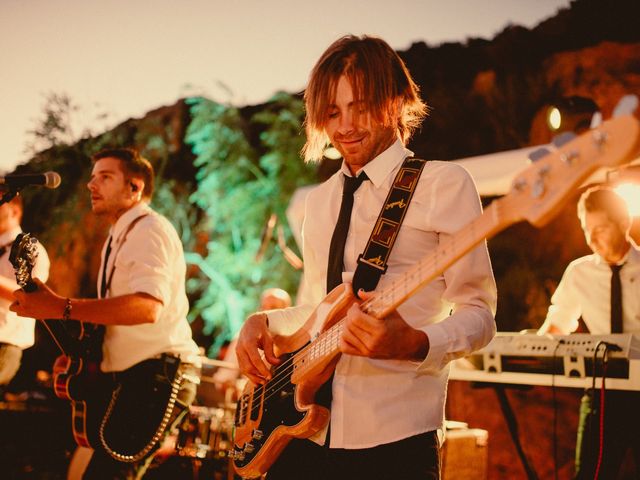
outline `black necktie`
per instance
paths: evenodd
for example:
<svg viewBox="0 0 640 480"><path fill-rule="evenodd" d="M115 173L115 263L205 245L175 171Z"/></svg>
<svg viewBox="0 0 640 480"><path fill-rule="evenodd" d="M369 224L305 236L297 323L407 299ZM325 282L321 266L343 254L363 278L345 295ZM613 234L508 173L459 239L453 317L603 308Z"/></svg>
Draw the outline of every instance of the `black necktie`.
<svg viewBox="0 0 640 480"><path fill-rule="evenodd" d="M353 194L357 190L364 180L369 179L363 171L358 177L351 177L344 175L344 181L341 205L337 222L331 240L328 260L327 279L327 292L329 292L338 285L342 283L342 274L344 267L344 249L349 228L354 199Z"/></svg>
<svg viewBox="0 0 640 480"><path fill-rule="evenodd" d="M105 298L107 290L107 266L109 258L111 251L111 246L112 238L113 237L109 236L106 249L103 263L103 267L100 292L100 298Z"/></svg>
<svg viewBox="0 0 640 480"><path fill-rule="evenodd" d="M623 265L612 265L610 267L612 272L611 281L611 333L623 333L622 307L622 290L620 276L620 270Z"/></svg>

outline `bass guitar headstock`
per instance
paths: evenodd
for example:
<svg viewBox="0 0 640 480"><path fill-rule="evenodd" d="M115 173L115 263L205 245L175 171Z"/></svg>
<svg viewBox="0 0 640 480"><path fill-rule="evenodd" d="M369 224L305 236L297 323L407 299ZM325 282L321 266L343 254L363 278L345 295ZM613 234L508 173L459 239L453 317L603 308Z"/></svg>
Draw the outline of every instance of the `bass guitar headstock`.
<svg viewBox="0 0 640 480"><path fill-rule="evenodd" d="M550 152L538 159L516 177L509 193L491 205L501 224L508 225L524 220L538 227L547 223L558 211L564 203L588 177L598 169L619 167L635 159L640 152L640 124L635 117L629 115L611 119L568 142L554 152Z"/></svg>

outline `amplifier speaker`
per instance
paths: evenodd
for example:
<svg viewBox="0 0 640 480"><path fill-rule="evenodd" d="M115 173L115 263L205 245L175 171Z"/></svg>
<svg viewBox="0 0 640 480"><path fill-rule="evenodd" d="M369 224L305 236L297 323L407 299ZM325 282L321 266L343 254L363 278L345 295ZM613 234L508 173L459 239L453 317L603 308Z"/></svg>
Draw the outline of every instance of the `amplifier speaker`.
<svg viewBox="0 0 640 480"><path fill-rule="evenodd" d="M443 480L487 480L488 476L488 434L487 430L462 428L458 429L447 430L442 451L442 473Z"/></svg>

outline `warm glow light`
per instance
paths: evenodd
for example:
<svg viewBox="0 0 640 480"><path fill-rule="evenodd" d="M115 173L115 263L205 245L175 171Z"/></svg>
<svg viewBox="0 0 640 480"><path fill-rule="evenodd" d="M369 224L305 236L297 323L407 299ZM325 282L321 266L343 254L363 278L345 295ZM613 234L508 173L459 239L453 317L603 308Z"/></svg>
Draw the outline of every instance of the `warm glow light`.
<svg viewBox="0 0 640 480"><path fill-rule="evenodd" d="M557 107L553 107L549 109L547 118L549 126L554 130L558 130L561 125L561 115L560 111Z"/></svg>
<svg viewBox="0 0 640 480"><path fill-rule="evenodd" d="M627 204L628 210L631 217L636 217L640 216L640 185L636 184L626 183L618 185L614 190L617 194L624 199Z"/></svg>

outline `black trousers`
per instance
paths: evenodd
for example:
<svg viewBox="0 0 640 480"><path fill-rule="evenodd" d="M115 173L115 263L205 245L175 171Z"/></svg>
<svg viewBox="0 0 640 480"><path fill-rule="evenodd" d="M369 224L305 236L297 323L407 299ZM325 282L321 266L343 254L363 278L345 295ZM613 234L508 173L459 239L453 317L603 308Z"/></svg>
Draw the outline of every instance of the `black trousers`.
<svg viewBox="0 0 640 480"><path fill-rule="evenodd" d="M395 442L365 449L332 449L318 445L308 440L293 439L268 472L266 480L328 480L438 480L440 476L440 450L436 431L414 436Z"/></svg>
<svg viewBox="0 0 640 480"><path fill-rule="evenodd" d="M617 478L626 453L631 449L633 454L636 471L635 478L640 479L640 392L633 392L610 390L605 392L604 411L604 427L601 438L600 417L600 390L593 391L589 389L582 398L576 452L576 479L583 480L593 480L598 470L598 480L613 480Z"/></svg>
<svg viewBox="0 0 640 480"><path fill-rule="evenodd" d="M195 398L197 385L186 379L183 379L169 423L163 436L148 455L138 462L130 463L118 461L101 448L95 450L83 475L83 479L90 480L131 480L141 478L150 464L157 449L161 444L163 438L181 422ZM120 429L136 429L136 424L146 414L143 410L122 418L124 425L116 428ZM180 365L179 372L197 377L197 370L193 365ZM151 396L148 400L150 411L155 409L154 400ZM157 377L156 382L164 383L165 379ZM128 404L132 403L130 398L122 400Z"/></svg>

